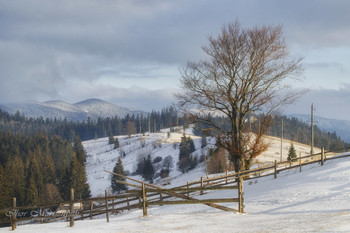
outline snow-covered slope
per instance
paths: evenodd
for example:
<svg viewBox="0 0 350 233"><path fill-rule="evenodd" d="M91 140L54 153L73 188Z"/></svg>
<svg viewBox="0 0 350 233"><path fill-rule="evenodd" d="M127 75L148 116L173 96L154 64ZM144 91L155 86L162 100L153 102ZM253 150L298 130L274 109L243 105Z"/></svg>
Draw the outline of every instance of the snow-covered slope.
<svg viewBox="0 0 350 233"><path fill-rule="evenodd" d="M103 138L95 140L91 140L83 142L84 147L88 155L86 169L93 196L103 195L105 189L108 189L110 185L110 174L102 171L106 170L112 171L118 157L125 153L126 156L122 158L124 169L129 173L133 173L136 169L137 163L140 157L145 157L150 154L153 161L157 156L163 159L170 155L173 159L174 166L170 173L170 178L163 180L159 178L154 179L156 183L170 183L173 185L183 185L186 181L197 180L202 176L206 175L204 164L199 164L197 168L188 174L183 174L175 168L178 161L179 151L179 144L183 135L182 129L176 133L171 133L169 139L168 136L169 129L165 129L158 133L147 133L144 135L133 135L129 138L126 136L118 136L120 147L119 149L114 149L114 145L108 145L108 138ZM280 153L281 143L279 138L271 137L267 137L267 141L270 145L269 149L257 158L255 162L262 166L272 164L275 160L280 161ZM203 155L207 155L209 148L213 148L215 144L215 139L207 137L207 146L201 149L201 138L194 136L191 129L187 129L185 133L193 139L196 149L193 154L199 158ZM294 143L297 155L301 154L303 156L310 152L310 147L299 143ZM283 140L282 158L285 162L291 143L289 140ZM157 171L161 170L163 160L160 163L154 164ZM319 152L321 149L315 148L315 152ZM134 177L137 179L141 179L141 177Z"/></svg>
<svg viewBox="0 0 350 233"><path fill-rule="evenodd" d="M65 118L70 121L78 121L87 120L89 116L93 121L99 117L104 118L109 117L113 117L117 116L123 118L128 114L132 115L133 114L137 115L145 112L137 110L133 110L115 105L111 103L102 100L96 99L89 99L73 104L67 103L63 101L57 100L44 102L34 101L23 103L18 103L6 104L0 107L12 114L18 111L27 117L31 117L35 118L39 117L48 118L55 119L53 118L61 119Z"/></svg>
<svg viewBox="0 0 350 233"><path fill-rule="evenodd" d="M142 210L125 211L121 214L111 216L108 224L103 215L100 219L76 221L73 228L69 228L67 222L18 226L16 232L36 233L44 230L50 232L81 232L85 233L100 232L223 232L350 232L349 212L350 184L349 172L350 166L350 158L327 161L323 167L318 164L309 165L304 167L302 173L297 169L278 173L277 180L270 176L256 180L244 182L244 196L245 214L241 214L221 211L204 205L181 205L153 206L148 209L148 217L142 217ZM213 198L236 197L236 191L230 190L226 191L213 191L197 198ZM0 232L8 232L10 227L0 228ZM227 206L236 208L237 204L228 203ZM98 143L102 143L102 139Z"/></svg>
<svg viewBox="0 0 350 233"><path fill-rule="evenodd" d="M83 111L87 113L90 118L95 119L102 116L105 118L108 117L113 117L118 116L122 118L126 116L128 114L140 114L140 111L137 111L131 110L127 108L118 106L99 99L88 99L74 104L74 106Z"/></svg>
<svg viewBox="0 0 350 233"><path fill-rule="evenodd" d="M151 155L152 162L156 157L160 157L163 159L159 163L153 164L155 169L155 173L160 172L163 161L169 154L173 159L173 166L170 173L170 178L163 180L158 177L154 181L157 185L166 182L171 182L173 186L177 183L189 178L187 173L186 178L181 175L182 173L175 168L178 161L179 149L178 145L180 142L184 132L172 133L168 139L168 130L164 130L161 132L142 135L132 135L130 138L126 136L118 136L120 146L118 149L114 149L114 145L108 145L108 138L103 138L95 140L84 141L83 145L87 153L87 158L86 169L89 182L93 196L103 195L105 189L109 189L110 185L110 174L102 171L105 170L112 171L117 161L118 157L125 153L125 157L122 156L122 160L124 168L127 173L131 173L135 172L139 158L145 158L149 155ZM200 148L201 138L192 135L192 131L187 129L186 133L191 135L191 136L197 149L193 154L199 158L203 154L207 153L208 148L213 147L215 142L209 139L207 147L203 149ZM198 179L198 177L205 175L205 169L199 165L198 169L190 172L196 174L193 179ZM141 177L135 176L136 179L142 179Z"/></svg>

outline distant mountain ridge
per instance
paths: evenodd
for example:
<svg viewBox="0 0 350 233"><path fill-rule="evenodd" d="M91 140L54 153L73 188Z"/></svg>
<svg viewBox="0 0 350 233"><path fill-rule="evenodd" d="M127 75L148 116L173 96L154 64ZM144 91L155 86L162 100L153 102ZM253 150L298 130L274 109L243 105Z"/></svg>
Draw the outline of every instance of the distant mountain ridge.
<svg viewBox="0 0 350 233"><path fill-rule="evenodd" d="M80 121L89 119L94 120L99 118L116 117L124 118L128 114L133 115L148 114L140 110L136 110L123 107L98 99L91 98L77 103L72 104L59 100L46 101L46 102L33 101L25 103L20 103L6 104L0 105L0 108L14 115L18 111L22 114L27 117L31 117L35 118L40 117L54 119L66 119L69 121Z"/></svg>
<svg viewBox="0 0 350 233"><path fill-rule="evenodd" d="M324 118L316 116L314 116L315 125L320 129L332 133L335 131L337 135L341 137L342 140L349 143L350 141L350 121L345 120L331 119ZM304 122L310 122L311 120L311 116L306 114L290 114L292 115L288 115L288 117L294 117L299 119Z"/></svg>

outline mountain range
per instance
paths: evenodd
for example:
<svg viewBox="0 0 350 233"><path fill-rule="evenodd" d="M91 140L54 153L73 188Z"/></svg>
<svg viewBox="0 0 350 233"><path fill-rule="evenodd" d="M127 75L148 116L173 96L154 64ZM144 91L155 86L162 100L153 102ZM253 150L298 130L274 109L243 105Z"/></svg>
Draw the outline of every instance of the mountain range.
<svg viewBox="0 0 350 233"><path fill-rule="evenodd" d="M34 101L23 103L18 103L6 104L0 105L0 108L14 115L18 111L22 114L27 117L31 117L35 118L40 117L54 119L66 119L69 121L80 121L89 119L94 120L99 118L116 117L124 118L128 114L132 115L133 114L137 115L140 114L148 114L140 110L131 109L113 104L99 99L89 99L72 104L59 100L49 101L44 102Z"/></svg>
<svg viewBox="0 0 350 233"><path fill-rule="evenodd" d="M316 116L314 116L314 125L318 127L320 129L331 133L336 132L337 135L341 137L342 140L349 143L350 141L350 121L345 120L331 119L324 118ZM311 116L306 114L291 114L293 115L288 115L288 117L293 117L297 118L306 123L310 124L311 120Z"/></svg>

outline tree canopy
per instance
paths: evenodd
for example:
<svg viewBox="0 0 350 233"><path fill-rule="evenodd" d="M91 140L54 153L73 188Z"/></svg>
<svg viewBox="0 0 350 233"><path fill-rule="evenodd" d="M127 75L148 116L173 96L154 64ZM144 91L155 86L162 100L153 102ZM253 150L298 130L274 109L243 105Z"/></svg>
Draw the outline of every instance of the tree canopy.
<svg viewBox="0 0 350 233"><path fill-rule="evenodd" d="M215 132L222 142L221 146L228 150L231 160L235 166L235 170L248 169L253 158L257 156L268 147L262 138L271 124L272 114L285 104L291 104L302 92L293 92L287 81L299 79L302 73L301 59L290 59L281 26L257 26L251 29L242 28L238 20L236 22L223 27L220 34L216 37L209 36L209 45L202 48L208 59L197 62L188 62L186 67L181 70L181 78L182 92L176 95L180 109L195 122L200 122L208 126L208 132ZM255 112L262 113L264 117L250 127L247 123L248 115ZM212 115L224 116L227 120L225 128L213 121Z"/></svg>

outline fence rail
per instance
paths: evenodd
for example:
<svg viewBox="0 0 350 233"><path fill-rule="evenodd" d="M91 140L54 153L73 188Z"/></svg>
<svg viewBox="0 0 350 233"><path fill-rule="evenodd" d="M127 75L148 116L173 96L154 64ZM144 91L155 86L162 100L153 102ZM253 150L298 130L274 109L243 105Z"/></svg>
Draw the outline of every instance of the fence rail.
<svg viewBox="0 0 350 233"><path fill-rule="evenodd" d="M74 226L74 221L78 220L91 219L96 216L101 215L105 215L108 223L110 213L119 213L125 210L139 209L143 209L143 215L147 216L147 207L153 205L197 204L203 204L226 211L235 211L243 213L243 180L250 180L272 175L277 178L278 173L291 169L299 168L301 172L302 167L310 164L317 163L323 165L325 161L336 159L349 157L350 153L338 153L327 151L326 152L322 149L321 153L314 154L301 157L288 161L279 162L275 161L274 165L262 167L236 173L232 173L226 172L226 174L209 178L201 177L199 181L189 182L184 185L168 189L145 183L128 177L123 177L138 184L133 184L126 182L123 183L135 188L131 190L127 190L125 194L115 195L109 195L105 192L105 197L82 199L74 199L74 195L64 204L69 204L69 208L60 213L47 211L51 208L56 208L64 203L54 203L46 205L34 206L16 206L16 198L12 198L12 206L0 210L0 214L5 215L9 218L0 220L0 224L7 223L11 223L11 229L15 231L17 222L35 221L42 222L47 222L62 221L66 220L70 222L70 226ZM237 190L237 197L229 198L199 199L191 197L192 196L206 192L212 192L232 189L230 190ZM238 203L238 209L222 206L215 203ZM74 209L74 203L83 203L85 207L81 209ZM340 151L348 151L350 148L345 148ZM35 215L28 214L33 211ZM116 181L121 183L123 181Z"/></svg>

